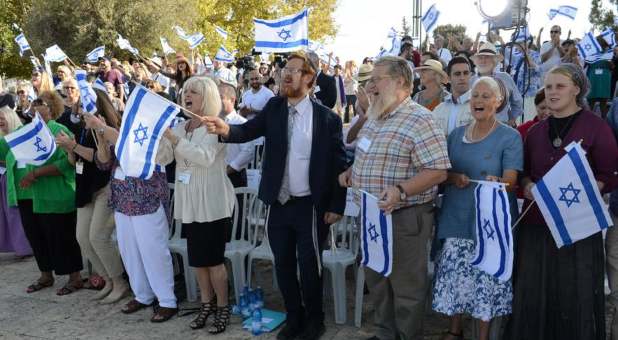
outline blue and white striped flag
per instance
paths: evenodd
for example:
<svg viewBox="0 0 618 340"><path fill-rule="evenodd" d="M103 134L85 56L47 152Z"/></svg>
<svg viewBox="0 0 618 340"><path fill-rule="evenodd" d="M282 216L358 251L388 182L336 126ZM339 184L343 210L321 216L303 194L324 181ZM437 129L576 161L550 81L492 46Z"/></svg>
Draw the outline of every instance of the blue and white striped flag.
<svg viewBox="0 0 618 340"><path fill-rule="evenodd" d="M204 41L204 35L200 32L198 32L188 37L186 41L189 43L189 47L192 51L194 49Z"/></svg>
<svg viewBox="0 0 618 340"><path fill-rule="evenodd" d="M615 34L612 28L608 28L599 35L606 41L610 48L612 48L616 46Z"/></svg>
<svg viewBox="0 0 618 340"><path fill-rule="evenodd" d="M212 69L213 65L213 63L211 59L208 55L205 55L204 58L204 64L208 69Z"/></svg>
<svg viewBox="0 0 618 340"><path fill-rule="evenodd" d="M104 57L105 53L105 46L100 46L98 47L97 47L87 54L86 59L86 60L91 63L95 63L99 60L97 59Z"/></svg>
<svg viewBox="0 0 618 340"><path fill-rule="evenodd" d="M36 113L31 122L25 125L21 128L5 136L5 139L13 154L18 164L30 164L39 166L42 165L52 156L56 149L55 138L39 114Z"/></svg>
<svg viewBox="0 0 618 340"><path fill-rule="evenodd" d="M220 27L215 25L215 31L225 40L226 40L228 36L228 32L223 29Z"/></svg>
<svg viewBox="0 0 618 340"><path fill-rule="evenodd" d="M605 60L610 61L614 58L614 54L613 50L608 50L607 52L600 54L596 54L584 59L585 63L592 64L601 60Z"/></svg>
<svg viewBox="0 0 618 340"><path fill-rule="evenodd" d="M491 182L487 181L479 181L475 191L475 197L476 217L475 226L477 239L474 260L470 263L483 271L503 281L509 280L512 274L513 260L513 239L511 227L511 218L507 193L504 183Z"/></svg>
<svg viewBox="0 0 618 340"><path fill-rule="evenodd" d="M587 59L599 54L602 52L602 48L592 33L588 31L584 36L581 41L577 45L578 51L580 55L583 59Z"/></svg>
<svg viewBox="0 0 618 340"><path fill-rule="evenodd" d="M434 3L426 12L421 19L421 22L426 32L430 32L433 28L437 22L440 13L437 9L435 5Z"/></svg>
<svg viewBox="0 0 618 340"><path fill-rule="evenodd" d="M127 50L130 52L135 55L138 55L139 53L138 49L134 48L128 40L124 38L119 34L118 33L117 43L120 49Z"/></svg>
<svg viewBox="0 0 618 340"><path fill-rule="evenodd" d="M170 125L180 110L178 106L172 104L160 96L149 91L141 85L136 86L127 101L120 129L120 135L116 144L115 153L122 171L127 176L148 179L152 176L155 168L155 159L160 141L164 132Z"/></svg>
<svg viewBox="0 0 618 340"><path fill-rule="evenodd" d="M297 13L272 20L254 19L255 31L255 51L262 52L289 52L308 48L308 10L305 9Z"/></svg>
<svg viewBox="0 0 618 340"><path fill-rule="evenodd" d="M524 42L528 41L531 37L527 26L523 26L525 27L521 27L513 34L512 39L512 41L517 42Z"/></svg>
<svg viewBox="0 0 618 340"><path fill-rule="evenodd" d="M611 218L603 201L594 176L585 155L586 153L579 143L572 142L565 149L567 153L533 187L532 194L549 228L558 248L571 244L603 230L613 225Z"/></svg>
<svg viewBox="0 0 618 340"><path fill-rule="evenodd" d="M56 44L52 46L48 48L47 47L44 57L44 59L49 62L61 62L68 58L67 57L67 56L60 47Z"/></svg>
<svg viewBox="0 0 618 340"><path fill-rule="evenodd" d="M173 26L172 28L181 39L186 40L190 37L189 36L180 26L176 25L177 26Z"/></svg>
<svg viewBox="0 0 618 340"><path fill-rule="evenodd" d="M550 9L548 15L549 20L553 20L558 13L558 9Z"/></svg>
<svg viewBox="0 0 618 340"><path fill-rule="evenodd" d="M401 41L398 36L398 32L394 29L396 28L391 27L387 36L390 40L390 48L387 54L394 56L398 56L400 52L401 48Z"/></svg>
<svg viewBox="0 0 618 340"><path fill-rule="evenodd" d="M234 58L233 54L226 50L224 46L220 46L220 47L215 56L215 60L226 63L230 63L234 62Z"/></svg>
<svg viewBox="0 0 618 340"><path fill-rule="evenodd" d="M162 48L164 55L166 55L171 54L176 52L169 44L166 38L162 37L160 37L160 41L162 46Z"/></svg>
<svg viewBox="0 0 618 340"><path fill-rule="evenodd" d="M101 78L97 77L96 77L94 82L92 85L92 86L94 89L98 89L106 93L108 93L107 88Z"/></svg>
<svg viewBox="0 0 618 340"><path fill-rule="evenodd" d="M576 16L577 12L577 8L573 6L565 5L561 6L557 9L557 14L562 15L571 19L574 20Z"/></svg>
<svg viewBox="0 0 618 340"><path fill-rule="evenodd" d="M96 102L97 96L93 89L87 80L87 72L83 70L79 69L75 71L76 78L80 93L80 97L81 105L84 111L90 114L93 114L97 112Z"/></svg>
<svg viewBox="0 0 618 340"><path fill-rule="evenodd" d="M24 52L31 49L30 46L23 33L21 33L15 37L15 41L17 44L19 48L19 52L21 57L23 57Z"/></svg>
<svg viewBox="0 0 618 340"><path fill-rule="evenodd" d="M386 215L378 208L378 198L366 192L361 191L361 212L362 226L361 239L362 265L369 268L386 277L388 277L392 271L393 255L392 215Z"/></svg>

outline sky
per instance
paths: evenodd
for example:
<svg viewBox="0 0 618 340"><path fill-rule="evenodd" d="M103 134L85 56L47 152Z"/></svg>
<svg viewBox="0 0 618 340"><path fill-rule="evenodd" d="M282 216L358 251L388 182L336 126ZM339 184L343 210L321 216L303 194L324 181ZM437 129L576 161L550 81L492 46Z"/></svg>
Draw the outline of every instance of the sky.
<svg viewBox="0 0 618 340"><path fill-rule="evenodd" d="M365 56L375 56L382 45L386 47L387 34L390 27L401 30L402 19L404 15L412 24L413 0L339 0L339 6L334 15L338 33L334 40L327 42L326 47L334 52L334 55L339 56L342 63L347 60L356 60L358 64ZM581 37L585 33L591 30L592 26L588 20L591 4L591 0L529 0L527 5L530 9L529 18L530 33L536 37L540 28L545 27L542 36L542 41L549 39L549 31L551 26L555 24L562 26L562 39L566 39L569 29L573 32L571 37ZM461 24L467 28L466 34L474 39L478 31L487 31L486 24L482 24L483 19L477 11L474 0L424 0L422 4L423 14L434 2L440 13L437 25L450 24ZM575 20L562 16L557 16L550 22L547 14L550 8L556 8L561 5L569 5L579 8ZM604 0L604 8L613 8L608 0ZM508 39L509 33L503 33L502 37Z"/></svg>

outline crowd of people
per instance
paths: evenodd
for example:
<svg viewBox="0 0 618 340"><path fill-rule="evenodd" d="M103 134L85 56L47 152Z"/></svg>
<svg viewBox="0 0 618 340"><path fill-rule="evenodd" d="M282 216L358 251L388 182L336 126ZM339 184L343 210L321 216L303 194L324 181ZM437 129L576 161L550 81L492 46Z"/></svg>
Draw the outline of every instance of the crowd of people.
<svg viewBox="0 0 618 340"><path fill-rule="evenodd" d="M618 301L618 233L612 228L558 249L532 194L532 188L565 154L564 146L580 141L601 192L609 196L609 207L614 224L618 221L618 99L613 100L618 58L588 63L577 55L576 40L561 40L561 27L552 26L550 42L527 40L506 43L494 32L485 41L437 36L426 51L419 51L408 36L402 37L400 55L366 59L361 63L320 58L315 52L292 52L259 62L247 57L229 64L176 54L175 59L160 58L127 60L100 58L98 64L81 64L93 84L98 82L95 115L83 112L74 66L61 64L52 76L45 68L36 67L29 82L24 80L0 98L0 137L17 130L38 114L56 137L57 150L42 166L18 162L5 139L0 138L0 159L3 164L0 186L0 250L21 257L34 256L41 276L25 288L29 294L53 286L56 276L69 276L56 294L66 295L88 286L99 288L91 298L110 305L131 294L135 296L119 310L127 314L155 305L152 322L166 322L179 311L174 289L174 270L168 244L171 218L182 222L182 237L187 239L188 264L194 268L201 294L199 312L188 326L218 335L229 326L231 310L224 250L232 235L236 188L247 187L247 167L259 152L262 157L258 199L268 207L264 221L287 318L276 339L318 339L325 333L321 258L330 226L343 218L348 187L378 196L380 209L393 217L393 272L387 277L365 267L367 289L374 305L374 339L422 339L427 300L433 310L450 317L446 340L463 339L463 314L479 321L479 339L489 339L490 321L505 316L504 339L605 339L606 333L618 340L618 317L606 331L606 310L615 315ZM165 131L156 151L156 171L148 180L124 175L114 150L128 96L141 85L183 107L179 123ZM476 180L506 183L513 222L525 211L516 229L513 278L504 282L472 265L476 244L474 191ZM611 308L605 309L604 274L608 274ZM84 262L93 267L88 280L84 280ZM435 275L430 278L428 264L435 263Z"/></svg>

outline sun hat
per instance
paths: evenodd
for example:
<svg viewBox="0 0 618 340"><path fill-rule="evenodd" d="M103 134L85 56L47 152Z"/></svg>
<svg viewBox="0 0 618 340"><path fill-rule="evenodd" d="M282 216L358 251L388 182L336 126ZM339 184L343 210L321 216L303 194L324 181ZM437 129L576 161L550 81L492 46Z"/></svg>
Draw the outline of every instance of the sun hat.
<svg viewBox="0 0 618 340"><path fill-rule="evenodd" d="M373 70L373 66L370 64L361 64L359 68L358 74L356 76L356 80L360 82L366 81L371 78L371 74Z"/></svg>
<svg viewBox="0 0 618 340"><path fill-rule="evenodd" d="M421 70L431 70L437 73L442 77L442 81L443 83L447 82L448 78L447 74L446 73L443 69L442 64L440 61L431 59L427 59L421 66L415 68L414 71L417 72Z"/></svg>

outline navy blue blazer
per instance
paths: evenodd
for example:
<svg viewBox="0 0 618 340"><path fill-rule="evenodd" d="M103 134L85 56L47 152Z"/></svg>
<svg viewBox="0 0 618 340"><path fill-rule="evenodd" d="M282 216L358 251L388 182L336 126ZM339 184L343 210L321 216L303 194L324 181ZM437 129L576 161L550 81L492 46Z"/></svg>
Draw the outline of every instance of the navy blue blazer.
<svg viewBox="0 0 618 340"><path fill-rule="evenodd" d="M332 212L342 215L345 209L346 197L346 189L339 186L338 181L338 175L346 169L346 156L342 136L342 123L340 117L326 107L312 100L313 112L312 141L309 175L309 182L313 204L319 212ZM284 173L288 147L287 134L288 105L287 98L278 96L270 99L258 115L245 123L240 125L231 125L228 138L223 142L230 143L243 143L264 136L265 140L261 179L258 197L265 203L270 205L276 202L280 189Z"/></svg>

